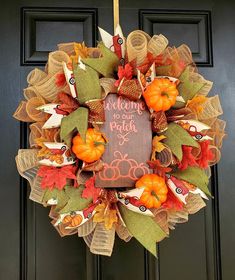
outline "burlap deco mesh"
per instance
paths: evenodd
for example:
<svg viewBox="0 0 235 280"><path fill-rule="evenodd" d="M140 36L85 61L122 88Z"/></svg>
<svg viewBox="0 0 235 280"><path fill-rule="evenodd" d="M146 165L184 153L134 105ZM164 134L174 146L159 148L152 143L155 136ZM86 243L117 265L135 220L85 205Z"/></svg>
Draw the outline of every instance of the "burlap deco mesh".
<svg viewBox="0 0 235 280"><path fill-rule="evenodd" d="M189 80L192 82L196 82L204 84L202 88L201 88L197 94L198 95L200 95L207 96L211 89L213 85L213 82L210 81L205 79L204 77L197 72L197 68L195 66L191 66L191 65L186 68L189 70Z"/></svg>
<svg viewBox="0 0 235 280"><path fill-rule="evenodd" d="M40 95L36 88L33 86L29 86L31 87L28 87L23 90L23 94L26 100L28 100L34 97L39 97Z"/></svg>
<svg viewBox="0 0 235 280"><path fill-rule="evenodd" d="M208 164L210 165L208 166L216 165L214 164L218 163L221 157L221 153L217 146L211 145L210 146L210 151L212 152L213 156L214 156L212 160L210 160Z"/></svg>
<svg viewBox="0 0 235 280"><path fill-rule="evenodd" d="M37 110L38 107L43 105L46 104L43 98L39 97L34 97L29 100L28 101L26 105L26 111L29 117L35 121L46 121L48 117L49 116L45 113L39 110Z"/></svg>
<svg viewBox="0 0 235 280"><path fill-rule="evenodd" d="M215 119L215 120L211 126L211 128L208 132L208 136L213 137L212 144L219 148L221 148L222 147L223 139L226 135L225 132L226 122L223 120L219 119Z"/></svg>
<svg viewBox="0 0 235 280"><path fill-rule="evenodd" d="M209 125L207 126L211 127L212 130L213 123L214 124L217 119L218 118L208 118L210 119L205 119L203 122L203 123Z"/></svg>
<svg viewBox="0 0 235 280"><path fill-rule="evenodd" d="M113 248L115 236L115 228L113 227L109 230L105 229L104 224L102 223L98 223L96 226L90 247L90 251L95 254L103 255L107 256L111 256Z"/></svg>
<svg viewBox="0 0 235 280"><path fill-rule="evenodd" d="M41 137L45 139L45 142L60 142L59 133L59 129L55 128L49 129L42 129L42 127L44 123L42 122L35 122L29 126L30 130L29 141L30 147L36 147L38 146L35 140Z"/></svg>
<svg viewBox="0 0 235 280"><path fill-rule="evenodd" d="M200 95L207 96L211 89L212 89L213 83L212 81L206 80L200 75L203 80L205 84L200 90L198 93L198 95Z"/></svg>
<svg viewBox="0 0 235 280"><path fill-rule="evenodd" d="M43 133L42 127L44 124L44 122L36 122L34 123L29 126L30 130L29 141L30 147L34 147L38 145L35 143L35 139L42 137L42 133Z"/></svg>
<svg viewBox="0 0 235 280"><path fill-rule="evenodd" d="M52 76L48 76L37 84L35 84L35 88L44 99L50 102L54 101L57 97L58 93L62 91L66 91L63 89L67 88L67 84L66 82L61 86L60 87L56 86L57 74L59 73L57 73Z"/></svg>
<svg viewBox="0 0 235 280"><path fill-rule="evenodd" d="M125 242L129 242L131 240L132 236L126 227L119 221L117 225L116 226L116 232L120 239L124 240Z"/></svg>
<svg viewBox="0 0 235 280"><path fill-rule="evenodd" d="M202 120L214 118L219 116L219 115L223 114L223 111L220 102L219 97L220 96L216 95L212 97L209 97L205 103L201 105L203 109L202 112L198 114L198 119L204 121Z"/></svg>
<svg viewBox="0 0 235 280"><path fill-rule="evenodd" d="M59 50L62 51L66 52L69 56L72 55L74 55L75 54L74 49L75 42L71 42L67 43L62 43L57 45Z"/></svg>
<svg viewBox="0 0 235 280"><path fill-rule="evenodd" d="M40 121L46 121L48 117L49 116L45 113L38 110L37 111L37 107L38 107L45 104L45 102L43 98L39 97L32 97L27 101L23 101L21 102L13 115L15 118L21 121L27 122Z"/></svg>
<svg viewBox="0 0 235 280"><path fill-rule="evenodd" d="M137 66L141 65L144 61L147 55L147 52L148 42L150 39L149 35L142 31L138 30L132 32L128 35L126 43L127 45L127 50L128 60L131 61L136 60L136 64Z"/></svg>
<svg viewBox="0 0 235 280"><path fill-rule="evenodd" d="M38 161L37 154L38 150L36 149L20 149L19 151L18 149L18 154L16 157L16 163L19 174L26 179L27 179L32 189L33 184L37 174L38 166Z"/></svg>
<svg viewBox="0 0 235 280"><path fill-rule="evenodd" d="M188 221L188 216L189 214L193 214L197 212L201 209L207 205L205 203L199 194L195 194L189 193L186 199L187 203L182 210L178 211L167 210L163 208L153 210L154 218L157 224L161 226L161 227L165 232L169 234L169 229L173 230L174 228L175 230L175 225L178 223L184 223Z"/></svg>
<svg viewBox="0 0 235 280"><path fill-rule="evenodd" d="M179 223L184 223L188 222L188 212L184 211L168 211L168 225L169 229L173 230L175 229L175 225Z"/></svg>
<svg viewBox="0 0 235 280"><path fill-rule="evenodd" d="M18 106L16 110L13 115L13 117L17 119L18 120L26 122L31 122L33 121L32 117L31 119L27 113L26 109L27 101L21 101Z"/></svg>
<svg viewBox="0 0 235 280"><path fill-rule="evenodd" d="M160 208L161 209L156 209L154 212L154 219L157 224L168 234L169 234L168 217L168 211L166 209Z"/></svg>
<svg viewBox="0 0 235 280"><path fill-rule="evenodd" d="M85 223L83 224L79 227L78 226L77 232L78 230L78 236L80 237L84 237L91 234L94 230L96 226L96 223L92 221L94 220L91 219L89 220Z"/></svg>
<svg viewBox="0 0 235 280"><path fill-rule="evenodd" d="M189 214L194 214L198 212L201 209L206 206L206 205L204 201L201 197L200 194L195 194L189 193L187 199L186 197L187 203L185 206L185 207Z"/></svg>
<svg viewBox="0 0 235 280"><path fill-rule="evenodd" d="M178 55L178 59L181 61L183 61L184 65L189 65L194 63L192 56L192 54L190 49L187 45L183 44L181 45L177 48Z"/></svg>
<svg viewBox="0 0 235 280"><path fill-rule="evenodd" d="M66 63L70 62L70 58L68 54L66 52L62 51L54 51L49 53L48 64L48 73L49 75L53 75L59 72L63 71L63 67L62 62L66 62Z"/></svg>
<svg viewBox="0 0 235 280"><path fill-rule="evenodd" d="M47 67L48 73L36 68L29 73L27 77L27 81L30 86L24 90L25 99L29 99L36 96L41 96L46 100L50 102L54 101L57 97L57 94L62 91L69 92L68 86L65 80L61 85L56 84L57 76L59 73L63 74L63 68L62 63L64 60L67 64L70 60L69 56L65 52L61 51L56 51L49 54L48 64Z"/></svg>
<svg viewBox="0 0 235 280"><path fill-rule="evenodd" d="M163 52L166 48L168 44L168 41L166 37L161 34L159 35L155 35L151 38L149 42L148 41L147 51L151 53L155 56L157 56Z"/></svg>
<svg viewBox="0 0 235 280"><path fill-rule="evenodd" d="M173 47L167 47L163 53L163 59L164 57L163 63L167 63L168 60L171 66L171 67L165 69L164 68L162 73L158 73L161 74L176 77L176 78L180 76L181 72L182 73L186 66L193 64L192 54L188 46L184 44L177 48Z"/></svg>
<svg viewBox="0 0 235 280"><path fill-rule="evenodd" d="M152 157L151 160L159 160L162 166L166 167L170 165L172 163L173 157L171 150L167 147L165 147L162 151L158 153L156 152L155 151L155 156Z"/></svg>
<svg viewBox="0 0 235 280"><path fill-rule="evenodd" d="M47 75L48 74L43 71L37 68L36 68L30 72L27 77L27 81L29 85L34 85L40 82L40 81L45 79Z"/></svg>

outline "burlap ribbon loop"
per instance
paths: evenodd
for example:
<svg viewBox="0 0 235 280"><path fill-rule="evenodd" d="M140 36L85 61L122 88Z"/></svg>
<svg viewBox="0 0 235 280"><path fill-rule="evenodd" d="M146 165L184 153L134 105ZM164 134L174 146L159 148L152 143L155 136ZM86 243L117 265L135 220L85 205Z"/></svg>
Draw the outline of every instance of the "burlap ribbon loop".
<svg viewBox="0 0 235 280"><path fill-rule="evenodd" d="M155 35L149 40L147 48L147 51L151 53L155 57L161 54L166 48L168 44L168 41L166 37L161 34L159 35Z"/></svg>
<svg viewBox="0 0 235 280"><path fill-rule="evenodd" d="M160 112L154 112L151 114L152 126L152 131L158 133L160 133L166 130L168 125L167 120L167 118L164 112L162 111L158 111Z"/></svg>
<svg viewBox="0 0 235 280"><path fill-rule="evenodd" d="M149 42L151 38L150 37L148 34L140 30L137 30L132 32L128 35L126 43L127 45L127 54L129 62L135 60L136 60L136 64L137 66L141 65L144 61L147 55L148 42Z"/></svg>
<svg viewBox="0 0 235 280"><path fill-rule="evenodd" d="M141 97L142 93L142 88L138 80L136 79L132 79L130 80L123 78L119 86L118 90L118 94L123 97L126 98L127 98L132 101L136 101Z"/></svg>
<svg viewBox="0 0 235 280"><path fill-rule="evenodd" d="M66 52L62 51L53 51L55 52L50 52L48 60L48 73L49 75L53 75L59 72L61 72L63 71L63 67L62 62L68 63L69 61L70 63L70 58L68 54Z"/></svg>
<svg viewBox="0 0 235 280"><path fill-rule="evenodd" d="M99 124L103 124L105 121L104 103L104 101L100 99L101 100L97 99L95 100L91 100L86 102L86 105L89 109L89 115L88 122L93 123Z"/></svg>
<svg viewBox="0 0 235 280"><path fill-rule="evenodd" d="M41 203L42 201L44 191L41 188L41 184L40 186L41 179L37 176L38 166L38 161L37 154L38 150L34 149L22 149L18 151L18 155L16 157L16 162L18 171L20 175L26 179L29 183L31 188L30 199L36 202Z"/></svg>
<svg viewBox="0 0 235 280"><path fill-rule="evenodd" d="M98 223L95 228L90 245L90 251L95 254L103 255L107 256L111 256L113 250L115 235L115 227L113 227L109 230L105 229L104 224L102 223Z"/></svg>
<svg viewBox="0 0 235 280"><path fill-rule="evenodd" d="M161 152L157 153L156 152L155 159L155 160L159 160L162 166L165 167L169 166L171 163L172 165L173 157L171 150L167 147L165 147Z"/></svg>

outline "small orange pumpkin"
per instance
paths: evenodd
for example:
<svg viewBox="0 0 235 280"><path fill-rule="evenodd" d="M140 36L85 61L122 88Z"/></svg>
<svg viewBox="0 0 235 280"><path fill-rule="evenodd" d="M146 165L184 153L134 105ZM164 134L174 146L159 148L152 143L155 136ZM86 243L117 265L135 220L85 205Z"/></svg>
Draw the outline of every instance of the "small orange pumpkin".
<svg viewBox="0 0 235 280"><path fill-rule="evenodd" d="M69 227L75 227L81 224L83 220L83 217L79 214L75 214L70 215L66 215L63 220L62 223Z"/></svg>
<svg viewBox="0 0 235 280"><path fill-rule="evenodd" d="M167 198L168 189L165 182L164 178L161 177L155 174L147 174L143 176L136 182L136 188L144 188L144 190L140 198L140 201L148 208L159 208L163 202L165 202Z"/></svg>
<svg viewBox="0 0 235 280"><path fill-rule="evenodd" d="M176 97L177 97L179 93L177 89L177 84L169 79L167 78L157 78L149 85L148 85L143 95L146 102L147 106L157 112L162 111L166 111L170 109L176 102Z"/></svg>
<svg viewBox="0 0 235 280"><path fill-rule="evenodd" d="M85 143L79 134L73 138L73 143L72 150L75 155L80 159L88 163L91 163L96 161L100 159L103 154L105 150L105 140L100 132L94 129L90 128L89 128L86 133L86 141Z"/></svg>

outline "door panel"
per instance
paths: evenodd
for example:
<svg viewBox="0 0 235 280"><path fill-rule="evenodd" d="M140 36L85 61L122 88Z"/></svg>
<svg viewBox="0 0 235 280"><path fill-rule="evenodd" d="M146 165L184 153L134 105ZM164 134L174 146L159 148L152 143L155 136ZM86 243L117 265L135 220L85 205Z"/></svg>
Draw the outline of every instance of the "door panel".
<svg viewBox="0 0 235 280"><path fill-rule="evenodd" d="M14 159L18 148L27 147L27 125L16 122L11 116L22 97L22 91L26 84L27 74L35 67L43 67L49 51L55 49L57 43L65 41L84 41L90 46L95 45L97 38L97 24L112 34L112 0L81 1L37 0L33 2L28 0L12 0L2 4L0 12L1 49L0 56L0 88L1 100L0 107L1 147L3 147L1 155L0 183L1 187L0 205L2 214L0 222L1 230L0 279L21 280L61 279L114 280L118 279L155 280L188 279L193 280L234 279L235 273L233 251L235 243L234 235L235 225L232 218L235 214L235 210L232 206L235 195L232 177L235 167L233 156L234 146L234 127L233 120L235 116L234 96L235 84L234 56L235 38L231 33L235 27L235 4L231 1L192 0L162 1L120 0L120 19L125 35L135 29L140 28L151 34L162 33L168 37L170 45L186 43L190 46L200 71L207 79L215 81L212 93L220 93L224 112L223 118L227 120L229 137L224 143L222 160L212 171L211 190L215 198L207 203L208 207L191 217L187 224L178 225L175 231L171 232L170 237L159 244L159 257L157 261L134 240L126 244L117 237L112 258L91 255L84 242L76 236L61 238L51 224L48 216L49 210L28 200L29 190L26 182L17 175Z"/></svg>

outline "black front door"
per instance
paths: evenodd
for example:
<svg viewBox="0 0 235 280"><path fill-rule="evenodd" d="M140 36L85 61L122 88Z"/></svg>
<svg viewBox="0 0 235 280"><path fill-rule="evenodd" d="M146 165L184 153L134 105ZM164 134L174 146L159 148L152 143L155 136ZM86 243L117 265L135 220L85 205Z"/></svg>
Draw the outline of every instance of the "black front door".
<svg viewBox="0 0 235 280"><path fill-rule="evenodd" d="M235 76L234 63L235 37L233 33L235 26L235 2L227 0L221 1L202 0L150 1L136 0L120 1L120 20L125 35L138 27L151 34L163 34L168 37L171 45L188 44L193 51L193 55L201 73L208 79L214 81L213 94L220 93L229 136L224 145L222 159L217 167L213 168L211 183L211 189L215 199L208 202L208 207L190 218L189 223L178 226L171 234L170 238L163 241L159 246L159 257L157 261L134 240L126 244L117 238L112 258L91 255L84 242L76 236L61 238L51 225L48 216L48 210L28 200L29 189L25 180L20 179L15 166L14 158L19 147L27 147L27 126L14 121L12 115L22 97L22 91L26 84L26 75L35 67L43 67L47 59L48 52L54 50L59 42L84 41L90 46L95 45L98 38L97 31L98 25L111 33L113 29L112 2L107 0L86 1L34 0L10 0L1 3L0 14L0 33L1 37L0 50L0 92L1 96L0 111L1 157L0 180L1 192L0 201L1 225L0 279L13 280L48 280L76 280L115 280L119 279L154 280L189 280L231 280L235 278L234 254L235 242L234 234L235 230L233 201L235 197L235 192L233 176L235 169L234 156Z"/></svg>

